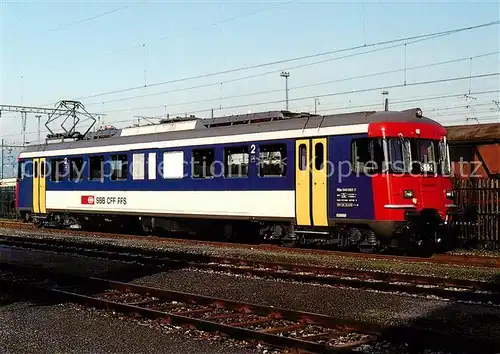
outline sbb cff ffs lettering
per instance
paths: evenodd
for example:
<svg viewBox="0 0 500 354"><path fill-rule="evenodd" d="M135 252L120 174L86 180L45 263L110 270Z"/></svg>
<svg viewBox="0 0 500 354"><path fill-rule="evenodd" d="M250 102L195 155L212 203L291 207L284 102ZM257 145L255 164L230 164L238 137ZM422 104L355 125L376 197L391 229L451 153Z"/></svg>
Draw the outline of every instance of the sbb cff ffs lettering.
<svg viewBox="0 0 500 354"><path fill-rule="evenodd" d="M106 204L111 204L126 205L126 197L107 197L106 200Z"/></svg>
<svg viewBox="0 0 500 354"><path fill-rule="evenodd" d="M125 197L115 197L111 196L107 197L101 196L93 197L95 196L82 196L81 199L81 204L88 205L95 205L93 204L102 205L106 204L121 205L126 205L127 203L127 198Z"/></svg>
<svg viewBox="0 0 500 354"><path fill-rule="evenodd" d="M106 200L105 201L105 197L97 197L95 198L96 204L105 204Z"/></svg>

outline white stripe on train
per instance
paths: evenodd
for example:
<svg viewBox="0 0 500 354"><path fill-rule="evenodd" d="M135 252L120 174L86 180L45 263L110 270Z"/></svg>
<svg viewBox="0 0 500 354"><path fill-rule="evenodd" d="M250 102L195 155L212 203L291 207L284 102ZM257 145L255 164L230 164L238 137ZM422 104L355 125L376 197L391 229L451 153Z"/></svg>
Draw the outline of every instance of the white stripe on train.
<svg viewBox="0 0 500 354"><path fill-rule="evenodd" d="M364 133L368 133L368 124L359 124L355 125L337 126L331 127L302 129L283 131L278 131L258 133L208 137L189 139L167 140L128 144L118 145L100 146L81 148L31 152L24 152L20 154L20 158L32 158L58 156L65 156L124 151L139 149L156 149L205 145L212 145L216 144L245 142L297 138L304 138L320 136L345 135L351 134ZM211 132L208 128L206 132Z"/></svg>
<svg viewBox="0 0 500 354"><path fill-rule="evenodd" d="M268 217L295 218L295 190L282 190L260 191L249 190L247 191L46 191L46 206L48 210L65 210L69 212L87 211L100 212L111 212L118 213L122 212L142 214L152 213L157 214L179 214L232 216L247 217Z"/></svg>
<svg viewBox="0 0 500 354"><path fill-rule="evenodd" d="M164 214L176 214L215 215L249 217L270 217L295 218L295 191L291 190L259 191L248 190L248 191L120 191L47 191L46 198L47 209L52 209L72 211L92 211L97 212L102 211L119 213L124 212Z"/></svg>

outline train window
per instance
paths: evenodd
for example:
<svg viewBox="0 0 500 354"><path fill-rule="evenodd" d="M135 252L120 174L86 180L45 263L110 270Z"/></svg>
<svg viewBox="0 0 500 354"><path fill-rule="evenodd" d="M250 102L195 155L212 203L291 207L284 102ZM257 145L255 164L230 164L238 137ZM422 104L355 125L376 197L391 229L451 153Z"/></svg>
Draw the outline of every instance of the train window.
<svg viewBox="0 0 500 354"><path fill-rule="evenodd" d="M51 159L50 162L50 180L54 182L59 182L63 180L64 174L64 160L62 159Z"/></svg>
<svg viewBox="0 0 500 354"><path fill-rule="evenodd" d="M45 162L40 162L40 177L46 177L45 170Z"/></svg>
<svg viewBox="0 0 500 354"><path fill-rule="evenodd" d="M307 166L307 148L305 144L300 144L299 147L298 161L299 169L302 171L306 170Z"/></svg>
<svg viewBox="0 0 500 354"><path fill-rule="evenodd" d="M24 180L25 174L25 165L26 167L25 161L22 161L18 163L18 179L20 180Z"/></svg>
<svg viewBox="0 0 500 354"><path fill-rule="evenodd" d="M83 180L83 158L72 158L70 159L69 160L69 180L72 181L79 181Z"/></svg>
<svg viewBox="0 0 500 354"><path fill-rule="evenodd" d="M382 139L360 138L362 139L356 139L352 141L351 150L352 164L354 172L361 172L365 173L378 172L382 171L384 162L384 155L382 143Z"/></svg>
<svg viewBox="0 0 500 354"><path fill-rule="evenodd" d="M35 161L34 164L34 173L33 171L34 178L38 178L39 173L38 166L38 161Z"/></svg>
<svg viewBox="0 0 500 354"><path fill-rule="evenodd" d="M249 157L248 146L242 146L238 147L225 148L224 152L225 166L225 177L246 177L248 174Z"/></svg>
<svg viewBox="0 0 500 354"><path fill-rule="evenodd" d="M176 179L184 177L184 151L173 151L171 152L164 152L163 157L163 178L168 179Z"/></svg>
<svg viewBox="0 0 500 354"><path fill-rule="evenodd" d="M214 149L193 149L192 154L192 165L191 169L193 178L209 178L213 177Z"/></svg>
<svg viewBox="0 0 500 354"><path fill-rule="evenodd" d="M433 174L438 172L437 168L438 166L439 159L437 155L438 151L437 143L433 140L421 139L415 139L411 141L411 145L412 164L412 173L431 173Z"/></svg>
<svg viewBox="0 0 500 354"><path fill-rule="evenodd" d="M128 158L126 154L119 154L115 155L111 155L110 168L111 168L110 175L110 179L113 180L125 180L127 179L128 167Z"/></svg>
<svg viewBox="0 0 500 354"><path fill-rule="evenodd" d="M389 147L389 161L390 167L392 172L397 173L401 173L406 172L407 168L407 163L404 154L403 155L405 146L403 146L403 139L389 139L388 143Z"/></svg>
<svg viewBox="0 0 500 354"><path fill-rule="evenodd" d="M259 148L259 165L258 163L259 175L260 177L273 176L286 176L286 144L269 144L267 145L260 145Z"/></svg>
<svg viewBox="0 0 500 354"><path fill-rule="evenodd" d="M135 180L144 180L145 178L145 154L143 153L136 153L138 154L133 154L133 159L132 178Z"/></svg>
<svg viewBox="0 0 500 354"><path fill-rule="evenodd" d="M320 142L315 144L315 169L318 170L322 170L324 165L324 147L323 143Z"/></svg>
<svg viewBox="0 0 500 354"><path fill-rule="evenodd" d="M352 142L352 149L353 167L354 171L359 172L363 169L364 165L370 161L371 159L369 148L369 139L357 139Z"/></svg>
<svg viewBox="0 0 500 354"><path fill-rule="evenodd" d="M104 157L102 156L91 156L89 159L89 179L92 180L102 180L104 176Z"/></svg>
<svg viewBox="0 0 500 354"><path fill-rule="evenodd" d="M156 153L154 152L150 153L148 153L148 159L147 163L148 169L148 179L151 180L157 179L156 178L157 167L156 162Z"/></svg>

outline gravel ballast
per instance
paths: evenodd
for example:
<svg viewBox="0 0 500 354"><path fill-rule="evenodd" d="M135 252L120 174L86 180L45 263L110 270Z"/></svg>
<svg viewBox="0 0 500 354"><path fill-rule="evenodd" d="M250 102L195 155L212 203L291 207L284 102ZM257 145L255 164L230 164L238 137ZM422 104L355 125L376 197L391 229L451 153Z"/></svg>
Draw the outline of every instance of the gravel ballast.
<svg viewBox="0 0 500 354"><path fill-rule="evenodd" d="M377 259L361 258L327 254L302 253L246 248L238 248L227 246L216 246L204 244L189 244L172 240L159 241L158 238L138 237L106 238L100 235L95 237L88 236L77 236L69 234L59 234L47 232L39 233L0 228L0 234L15 236L30 236L35 238L62 239L81 243L104 244L117 245L142 249L149 249L172 252L223 257L239 258L246 260L290 263L304 265L318 265L328 267L333 267L362 270L367 270L432 276L498 282L500 272L498 268L477 267L426 263L419 263L403 261L390 261Z"/></svg>
<svg viewBox="0 0 500 354"><path fill-rule="evenodd" d="M255 348L231 345L231 342L221 343L198 339L184 333L185 331L174 333L165 333L146 325L137 324L133 322L120 320L108 314L68 304L43 305L26 302L19 302L0 292L0 352L5 354L82 353L168 353L176 354L209 353L259 353Z"/></svg>
<svg viewBox="0 0 500 354"><path fill-rule="evenodd" d="M421 297L384 293L359 289L352 289L255 278L255 277L238 276L188 269L170 269L159 273L141 274L137 271L137 266L115 262L107 262L81 257L56 255L44 252L33 252L10 250L0 250L0 261L15 262L53 268L68 272L74 272L103 277L113 277L120 280L129 281L143 285L224 298L237 301L242 301L324 314L344 319L362 321L392 326L416 325L420 327L442 330L460 335L465 334L491 339L497 338L500 331L500 308L491 306L481 306Z"/></svg>
<svg viewBox="0 0 500 354"><path fill-rule="evenodd" d="M346 319L395 326L413 324L426 328L445 329L461 333L484 335L488 338L498 337L500 330L500 308L491 306L482 306L448 301L437 299L368 291L360 289L340 288L330 286L306 284L291 282L221 274L213 272L190 270L175 270L142 277L132 282L153 287L164 287L172 290L195 293L229 299L323 314Z"/></svg>
<svg viewBox="0 0 500 354"><path fill-rule="evenodd" d="M97 310L69 304L60 304L44 306L26 302L19 302L0 292L0 320L2 324L0 328L0 352L7 354L20 354L89 353L96 354L105 353L184 354L204 353L225 354L280 354L285 352L258 345L251 345L226 339L220 343L219 337L184 329L166 333L145 321L139 323ZM405 346L384 342L378 342L373 345L362 345L356 352L370 354L417 354ZM425 350L420 354L448 354L444 352Z"/></svg>

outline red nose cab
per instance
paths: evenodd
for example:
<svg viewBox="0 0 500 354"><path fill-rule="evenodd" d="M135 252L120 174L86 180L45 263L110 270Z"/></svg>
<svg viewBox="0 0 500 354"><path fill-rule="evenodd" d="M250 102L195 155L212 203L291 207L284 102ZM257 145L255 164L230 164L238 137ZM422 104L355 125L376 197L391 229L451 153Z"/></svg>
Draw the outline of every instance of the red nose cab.
<svg viewBox="0 0 500 354"><path fill-rule="evenodd" d="M384 171L373 178L373 184L375 215L375 220L386 220L403 221L407 212L421 212L425 210L434 210L444 220L447 214L447 210L452 207L452 184L450 163L446 129L438 123L422 117L422 111L416 108L415 116L422 119L421 123L418 119L394 122L390 121L370 123L368 133L369 137L381 139L384 152Z"/></svg>

